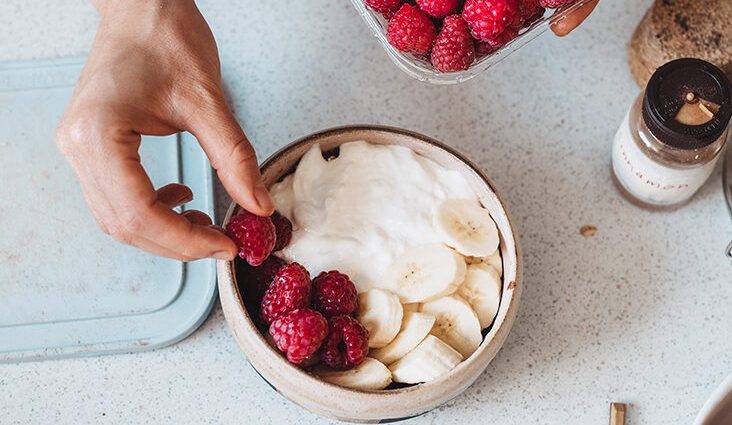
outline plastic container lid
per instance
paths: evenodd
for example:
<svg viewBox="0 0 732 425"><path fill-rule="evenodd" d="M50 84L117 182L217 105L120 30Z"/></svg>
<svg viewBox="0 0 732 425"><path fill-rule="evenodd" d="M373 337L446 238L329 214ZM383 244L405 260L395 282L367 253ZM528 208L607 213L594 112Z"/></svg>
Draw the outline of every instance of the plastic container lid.
<svg viewBox="0 0 732 425"><path fill-rule="evenodd" d="M570 14L590 0L575 0L555 10L546 10L544 16L538 19L527 28L521 29L518 36L501 47L487 55L476 60L468 69L463 71L442 73L434 69L428 60L397 50L387 41L387 29L388 23L382 15L366 7L363 0L351 0L353 5L391 59L400 69L410 76L424 82L443 85L460 83L471 79L500 62L517 50L543 33L553 25L564 19Z"/></svg>
<svg viewBox="0 0 732 425"><path fill-rule="evenodd" d="M215 265L212 259L187 263L156 257L115 242L98 229L85 203L75 175L55 147L55 128L69 100L84 59L0 64L0 162L0 221L4 225L0 242L0 362L7 362L143 350L163 346L182 339L198 327L209 313L216 297ZM187 133L164 137L143 137L141 158L156 187L178 181L191 187L196 199L185 207L213 213L211 168L195 139Z"/></svg>
<svg viewBox="0 0 732 425"><path fill-rule="evenodd" d="M663 143L674 148L686 150L700 149L711 144L723 135L732 116L732 87L727 77L720 69L708 62L698 59L685 58L672 61L660 67L652 76L647 85L643 101L642 114L645 123L653 135ZM711 120L699 125L688 125L678 122L675 118L680 109L690 100L696 101L703 99L720 106Z"/></svg>

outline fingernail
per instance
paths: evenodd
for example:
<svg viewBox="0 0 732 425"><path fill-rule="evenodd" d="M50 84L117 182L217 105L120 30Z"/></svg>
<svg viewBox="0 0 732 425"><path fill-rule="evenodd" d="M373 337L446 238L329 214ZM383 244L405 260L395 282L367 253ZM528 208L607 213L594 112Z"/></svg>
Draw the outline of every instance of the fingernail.
<svg viewBox="0 0 732 425"><path fill-rule="evenodd" d="M213 254L213 257L218 260L230 261L234 260L235 256L235 255L230 252L226 251L221 251Z"/></svg>
<svg viewBox="0 0 732 425"><path fill-rule="evenodd" d="M255 190L255 197L260 208L269 212L270 212L274 209L273 202L269 193L266 188L262 185L258 185Z"/></svg>

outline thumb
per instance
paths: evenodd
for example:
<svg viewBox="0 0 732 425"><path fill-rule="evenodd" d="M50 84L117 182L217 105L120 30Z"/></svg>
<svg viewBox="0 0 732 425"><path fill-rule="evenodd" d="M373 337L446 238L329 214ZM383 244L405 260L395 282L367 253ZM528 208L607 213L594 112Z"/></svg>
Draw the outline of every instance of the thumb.
<svg viewBox="0 0 732 425"><path fill-rule="evenodd" d="M193 134L199 141L229 195L243 208L255 214L262 216L270 216L274 210L274 204L262 180L255 152L228 105L222 93L218 92L209 97L200 105L196 105L193 113L188 115L187 130Z"/></svg>

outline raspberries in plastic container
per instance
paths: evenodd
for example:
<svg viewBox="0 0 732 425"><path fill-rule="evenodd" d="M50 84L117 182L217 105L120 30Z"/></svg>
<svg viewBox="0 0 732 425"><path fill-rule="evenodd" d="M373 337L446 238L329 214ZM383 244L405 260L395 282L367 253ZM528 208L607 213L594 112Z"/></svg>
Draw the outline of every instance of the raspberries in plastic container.
<svg viewBox="0 0 732 425"><path fill-rule="evenodd" d="M448 78L438 78L423 69L427 61L439 73L461 72L472 67L477 60L493 54L519 36L545 15L545 8L556 8L569 5L581 5L577 0L416 0L412 1L380 0L362 0L367 8L382 14L387 21L385 37L389 44L401 53L414 55L414 61L395 59L398 64L412 75L425 80L459 81L466 79L463 75L455 80ZM472 50L464 38L463 26L457 21L456 14L467 24L474 46ZM380 37L383 32L383 27L366 17L367 22ZM392 57L400 57L392 52Z"/></svg>

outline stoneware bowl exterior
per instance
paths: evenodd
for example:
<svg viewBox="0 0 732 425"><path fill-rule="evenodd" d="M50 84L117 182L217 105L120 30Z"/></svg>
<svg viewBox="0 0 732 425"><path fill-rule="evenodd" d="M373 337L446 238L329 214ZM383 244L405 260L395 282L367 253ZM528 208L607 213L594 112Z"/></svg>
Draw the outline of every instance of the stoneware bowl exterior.
<svg viewBox="0 0 732 425"><path fill-rule="evenodd" d="M269 187L293 171L302 155L314 144L320 143L324 152L335 149L342 144L353 141L364 141L375 144L402 145L446 167L461 172L496 222L501 238L501 250L503 258L503 294L495 322L477 351L449 373L434 381L404 388L379 391L358 391L330 384L291 364L270 346L249 317L238 289L233 262L218 261L218 282L222 306L227 321L237 342L253 367L268 383L287 399L316 414L344 421L377 423L409 418L426 412L459 395L479 377L504 343L516 316L522 289L520 251L510 217L492 184L479 169L452 149L426 136L395 128L370 126L354 126L331 129L305 137L281 149L263 163L261 169L265 184ZM225 218L225 224L238 210L238 206L232 203Z"/></svg>

